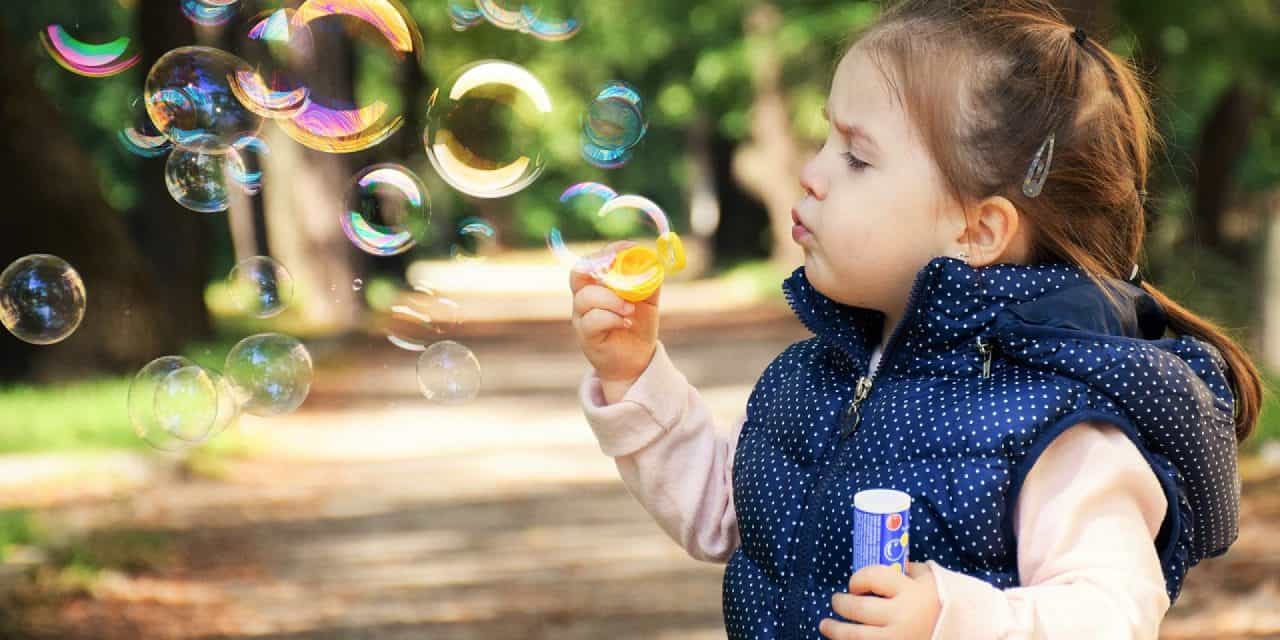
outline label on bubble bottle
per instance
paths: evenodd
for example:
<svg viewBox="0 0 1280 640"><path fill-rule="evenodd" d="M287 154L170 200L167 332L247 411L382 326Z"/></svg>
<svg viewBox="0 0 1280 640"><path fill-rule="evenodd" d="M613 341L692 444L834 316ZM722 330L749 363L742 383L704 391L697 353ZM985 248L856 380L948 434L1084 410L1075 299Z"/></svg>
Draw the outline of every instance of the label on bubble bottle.
<svg viewBox="0 0 1280 640"><path fill-rule="evenodd" d="M889 489L874 489L857 492L854 499L853 556L852 572L856 572L864 567L879 564L890 566L905 574L909 556L909 522L911 498L907 493Z"/></svg>

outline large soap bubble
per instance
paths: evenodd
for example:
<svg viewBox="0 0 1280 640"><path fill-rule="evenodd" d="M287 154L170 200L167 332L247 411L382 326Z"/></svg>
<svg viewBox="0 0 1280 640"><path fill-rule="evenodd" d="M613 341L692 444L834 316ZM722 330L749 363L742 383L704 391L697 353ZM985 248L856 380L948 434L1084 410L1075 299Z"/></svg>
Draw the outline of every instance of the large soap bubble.
<svg viewBox="0 0 1280 640"><path fill-rule="evenodd" d="M231 89L230 81L239 74L252 71L244 61L229 53L208 47L189 46L172 50L160 57L147 74L144 93L147 109L156 128L178 146L206 153L225 153L239 140L257 135L262 125L262 118L244 107Z"/></svg>
<svg viewBox="0 0 1280 640"><path fill-rule="evenodd" d="M252 186L246 183L250 178L239 152L233 146L224 153L208 153L186 148L175 148L166 162L165 173L165 185L172 197L184 207L193 211L204 213L223 211L229 207L230 187L237 186L252 194Z"/></svg>
<svg viewBox="0 0 1280 640"><path fill-rule="evenodd" d="M284 414L294 411L307 397L313 378L313 368L311 356L303 344L296 339L279 333L265 333L247 337L235 345L226 357L224 372L235 389L243 412L264 417Z"/></svg>
<svg viewBox="0 0 1280 640"><path fill-rule="evenodd" d="M84 316L86 303L86 291L80 276L67 262L56 256L45 254L33 254L15 261L0 273L0 322L16 337L31 344L44 345L58 342L70 336L80 324Z"/></svg>
<svg viewBox="0 0 1280 640"><path fill-rule="evenodd" d="M460 404L471 400L478 394L482 380L480 363L472 351L462 344L449 340L433 343L418 357L417 372L420 389L427 399L443 404Z"/></svg>
<svg viewBox="0 0 1280 640"><path fill-rule="evenodd" d="M463 193L482 198L496 198L516 193L531 184L544 171L547 119L553 107L550 95L540 81L524 67L507 61L487 60L466 66L430 97L428 109L428 124L424 133L424 142L428 157L443 180Z"/></svg>
<svg viewBox="0 0 1280 640"><path fill-rule="evenodd" d="M641 141L647 131L648 124L644 112L643 101L638 91L626 82L612 81L600 90L583 114L581 142L583 158L597 167L610 169L620 167L630 160L633 148Z"/></svg>

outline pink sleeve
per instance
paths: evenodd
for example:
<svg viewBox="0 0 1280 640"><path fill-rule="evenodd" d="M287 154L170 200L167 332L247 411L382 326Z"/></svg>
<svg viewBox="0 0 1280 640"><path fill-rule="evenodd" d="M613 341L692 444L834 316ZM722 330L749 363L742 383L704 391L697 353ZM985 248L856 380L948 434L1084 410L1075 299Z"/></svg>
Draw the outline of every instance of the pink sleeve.
<svg viewBox="0 0 1280 640"><path fill-rule="evenodd" d="M1014 513L1018 543L1020 587L1000 590L981 580L948 570L930 560L942 607L932 639L959 638L1015 640L1134 639L1157 639L1160 625L1170 605L1154 541L1168 507L1162 487L1137 448L1120 430L1108 424L1088 422L1071 427L1048 446L1024 481Z"/></svg>
<svg viewBox="0 0 1280 640"><path fill-rule="evenodd" d="M696 390L670 360L660 341L650 365L618 402L606 405L596 372L588 372L580 387L579 395L587 421L594 432L603 453L614 458L625 486L665 531L695 559L725 563L740 543L732 492L732 467L741 421L729 433L717 433L709 410Z"/></svg>

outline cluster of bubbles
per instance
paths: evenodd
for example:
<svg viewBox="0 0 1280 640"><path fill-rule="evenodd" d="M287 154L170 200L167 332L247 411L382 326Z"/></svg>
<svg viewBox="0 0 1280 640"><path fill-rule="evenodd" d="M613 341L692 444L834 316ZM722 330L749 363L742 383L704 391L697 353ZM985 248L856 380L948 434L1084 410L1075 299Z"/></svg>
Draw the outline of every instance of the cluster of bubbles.
<svg viewBox="0 0 1280 640"><path fill-rule="evenodd" d="M154 448L165 451L182 451L206 442L226 429L242 414L270 417L289 413L297 409L307 397L313 380L313 362L305 346L295 338L280 333L261 333L244 338L227 353L222 372L198 364L182 356L164 356L151 361L136 374L130 386L127 399L129 420L137 436Z"/></svg>
<svg viewBox="0 0 1280 640"><path fill-rule="evenodd" d="M458 31L463 31L487 21L498 28L525 33L542 40L558 41L570 39L580 31L581 23L568 12L558 11L539 2L513 2L509 0L452 0L449 4L449 12L453 28Z"/></svg>
<svg viewBox="0 0 1280 640"><path fill-rule="evenodd" d="M212 47L184 46L162 55L147 73L142 94L131 103L131 121L117 135L125 150L145 158L166 156L165 185L174 200L194 212L225 211L237 190L252 197L263 189L259 158L269 152L259 133L270 122L302 146L329 153L354 153L375 147L401 128L405 119L389 102L372 98L361 103L324 94L326 83L313 82L308 72L326 67L328 48L317 44L320 25L342 20L347 33L401 61L423 62L422 36L407 10L396 0L304 0L293 7L268 10L250 19L236 46L241 57ZM465 65L431 93L422 138L427 158L444 183L474 198L502 198L521 191L538 179L547 165L552 98L543 83L525 67L505 60L482 60ZM221 373L176 356L161 357L140 370L129 393L130 417L140 436L159 449L179 449L215 436L243 413L267 416L293 412L306 397L312 379L311 358L300 341L269 332L245 338L228 355ZM404 166L379 162L353 175L338 223L352 245L378 258L403 254L423 240L431 224L432 199L421 179ZM413 291L392 307L387 339L399 348L418 353L417 378L424 397L442 403L464 402L477 394L481 380L480 362L466 346L442 336L460 324L460 306L428 286L413 285ZM54 256L26 257L0 275L0 320L21 339L45 345L66 338L78 325L84 309L84 287L75 271ZM618 168L629 161L648 128L640 93L628 83L614 80L598 90L581 118L581 157L598 168ZM483 22L550 42L572 38L582 28L572 9L553 3L509 0L452 0L447 6L455 30L466 30ZM226 278L231 298L242 313L260 319L275 317L291 305L295 282L286 267L270 257L255 255L236 264ZM59 65L82 76L103 77L120 73L140 62L137 44L128 37L86 42L51 24L40 35L46 49ZM561 194L561 203L598 198L598 216L629 208L645 213L661 237L670 232L666 217L658 206L639 196L621 195L600 183L579 183ZM483 218L468 215L457 222L450 240L450 256L463 263L482 260L498 246L496 228ZM568 267L585 268L618 286L636 285L646 274L610 272L615 256L596 256L590 265L567 249L558 229L549 232L548 246ZM176 0L187 19L206 28L231 24L243 7L238 0ZM357 278L351 288L359 292L365 284Z"/></svg>
<svg viewBox="0 0 1280 640"><path fill-rule="evenodd" d="M639 144L647 131L648 125L640 93L631 85L622 81L612 81L598 92L583 114L580 140L582 157L595 166L608 169L620 168L631 159L634 147Z"/></svg>
<svg viewBox="0 0 1280 640"><path fill-rule="evenodd" d="M0 273L0 322L15 337L30 344L47 345L62 341L75 332L84 317L86 304L86 289L79 273L63 259L49 254L33 254L16 260Z"/></svg>

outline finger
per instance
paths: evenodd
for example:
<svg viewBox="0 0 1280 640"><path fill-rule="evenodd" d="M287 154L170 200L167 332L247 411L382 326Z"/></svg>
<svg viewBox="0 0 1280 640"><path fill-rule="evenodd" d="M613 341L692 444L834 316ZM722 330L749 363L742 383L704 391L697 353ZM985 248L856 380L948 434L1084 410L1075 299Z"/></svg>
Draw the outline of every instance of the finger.
<svg viewBox="0 0 1280 640"><path fill-rule="evenodd" d="M903 588L909 579L898 570L884 565L871 565L858 571L851 576L849 587L849 592L856 595L873 594L885 597L895 597Z"/></svg>
<svg viewBox="0 0 1280 640"><path fill-rule="evenodd" d="M611 290L603 286L592 285L581 288L574 296L573 307L575 315L583 315L594 308L605 309L621 316L627 316L634 312L635 305L628 302Z"/></svg>
<svg viewBox="0 0 1280 640"><path fill-rule="evenodd" d="M571 292L575 293L584 286L598 281L595 270L606 267L618 253L632 246L637 246L637 242L626 240L614 242L597 251L580 258L570 270L570 284Z"/></svg>
<svg viewBox="0 0 1280 640"><path fill-rule="evenodd" d="M842 622L829 618L824 618L819 625L819 631L823 636L832 640L888 640L889 638L884 627L871 626Z"/></svg>
<svg viewBox="0 0 1280 640"><path fill-rule="evenodd" d="M848 593L838 592L832 596L832 607L835 612L850 621L866 625L881 626L886 626L891 619L891 601L886 599L872 596L856 596Z"/></svg>
<svg viewBox="0 0 1280 640"><path fill-rule="evenodd" d="M592 309L581 317L579 324L582 334L589 339L599 339L605 332L630 328L631 321L612 312L601 309Z"/></svg>
<svg viewBox="0 0 1280 640"><path fill-rule="evenodd" d="M927 563L908 562L907 569L909 577L913 579L922 579L932 575L932 571Z"/></svg>

